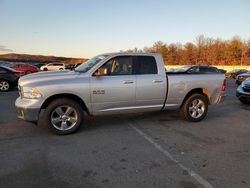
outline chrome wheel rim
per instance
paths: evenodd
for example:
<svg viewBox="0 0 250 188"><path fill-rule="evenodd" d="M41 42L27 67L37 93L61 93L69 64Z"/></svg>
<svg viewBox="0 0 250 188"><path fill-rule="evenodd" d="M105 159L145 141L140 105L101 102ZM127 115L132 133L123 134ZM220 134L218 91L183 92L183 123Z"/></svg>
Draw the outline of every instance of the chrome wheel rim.
<svg viewBox="0 0 250 188"><path fill-rule="evenodd" d="M9 88L10 87L8 82L4 81L1 81L0 84L0 90L3 91L7 91Z"/></svg>
<svg viewBox="0 0 250 188"><path fill-rule="evenodd" d="M190 116L196 119L201 117L204 114L205 110L205 103L203 101L199 99L196 99L192 101L189 106L189 110L188 108Z"/></svg>
<svg viewBox="0 0 250 188"><path fill-rule="evenodd" d="M58 130L65 131L73 128L76 124L78 120L78 116L76 111L73 107L66 105L62 105L64 106L60 106L54 109L51 114L50 120L53 126Z"/></svg>

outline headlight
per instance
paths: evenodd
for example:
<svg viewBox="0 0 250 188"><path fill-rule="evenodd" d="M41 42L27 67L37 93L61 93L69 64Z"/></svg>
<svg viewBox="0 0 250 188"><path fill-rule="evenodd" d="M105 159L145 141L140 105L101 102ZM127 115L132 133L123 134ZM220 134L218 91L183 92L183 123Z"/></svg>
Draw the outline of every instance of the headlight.
<svg viewBox="0 0 250 188"><path fill-rule="evenodd" d="M243 81L241 85L241 87L243 87L244 89L245 85L245 81Z"/></svg>
<svg viewBox="0 0 250 188"><path fill-rule="evenodd" d="M32 99L36 99L41 98L41 94L39 89L36 88L24 87L22 89L22 96L23 98Z"/></svg>

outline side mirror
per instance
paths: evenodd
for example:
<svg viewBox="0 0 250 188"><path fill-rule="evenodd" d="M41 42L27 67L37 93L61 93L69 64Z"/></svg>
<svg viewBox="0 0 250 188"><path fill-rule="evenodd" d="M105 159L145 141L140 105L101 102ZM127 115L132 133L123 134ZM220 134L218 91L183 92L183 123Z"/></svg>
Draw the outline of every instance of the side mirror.
<svg viewBox="0 0 250 188"><path fill-rule="evenodd" d="M97 77L104 76L108 74L108 69L106 68L99 68L93 75Z"/></svg>

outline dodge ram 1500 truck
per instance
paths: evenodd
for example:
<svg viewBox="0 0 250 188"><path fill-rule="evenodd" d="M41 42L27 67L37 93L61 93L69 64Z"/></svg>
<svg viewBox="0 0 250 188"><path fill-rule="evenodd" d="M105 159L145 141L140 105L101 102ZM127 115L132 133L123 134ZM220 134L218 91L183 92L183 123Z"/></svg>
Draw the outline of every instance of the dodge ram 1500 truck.
<svg viewBox="0 0 250 188"><path fill-rule="evenodd" d="M226 83L224 74L217 73L213 74L182 74L166 73L162 56L155 53L110 53L96 56L81 65L72 71L63 71L43 72L31 74L23 77L19 80L19 90L20 96L15 103L18 113L19 118L29 121L37 122L39 118L56 134L68 134L77 130L83 122L85 112L90 115L122 113L159 110L175 108L180 108L181 114L186 120L196 122L200 121L206 116L209 104L217 104L221 102L225 95Z"/></svg>

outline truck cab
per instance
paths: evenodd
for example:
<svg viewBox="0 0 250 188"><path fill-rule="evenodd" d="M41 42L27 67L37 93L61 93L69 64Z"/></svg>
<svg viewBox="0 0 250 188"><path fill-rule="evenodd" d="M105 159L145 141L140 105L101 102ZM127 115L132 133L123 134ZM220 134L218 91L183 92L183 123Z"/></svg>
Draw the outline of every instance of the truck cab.
<svg viewBox="0 0 250 188"><path fill-rule="evenodd" d="M133 111L142 109L147 110L157 109L160 110L163 106L167 87L165 69L162 63L162 57L158 54L132 55L124 55L126 54L118 55L117 54L107 58L103 64L97 68L90 71L89 75L90 79L90 86L92 102L92 110L93 114L98 114L112 112L118 113L122 111ZM81 71L81 67L80 67L75 71Z"/></svg>

